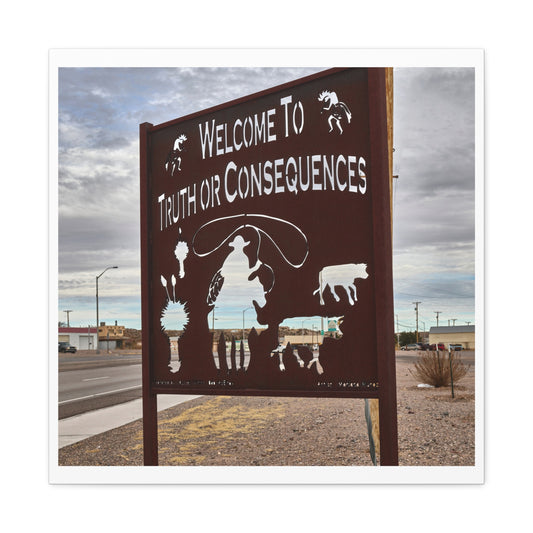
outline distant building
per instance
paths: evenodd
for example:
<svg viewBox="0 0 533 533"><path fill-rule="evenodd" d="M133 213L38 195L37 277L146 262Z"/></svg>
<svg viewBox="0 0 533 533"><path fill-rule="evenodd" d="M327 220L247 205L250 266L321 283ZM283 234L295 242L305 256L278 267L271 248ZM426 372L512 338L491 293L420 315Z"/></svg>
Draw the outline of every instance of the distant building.
<svg viewBox="0 0 533 533"><path fill-rule="evenodd" d="M429 335L427 331L419 331L419 342L421 342L425 344L426 344L430 343L428 341Z"/></svg>
<svg viewBox="0 0 533 533"><path fill-rule="evenodd" d="M117 325L117 321L115 321L115 325L108 325L104 322L101 322L98 328L99 349L120 349L124 347L124 343L128 338L124 336L125 327Z"/></svg>
<svg viewBox="0 0 533 533"><path fill-rule="evenodd" d="M305 344L307 345L322 344L323 342L324 335L322 335L318 333L308 334L285 335L283 342L284 344L291 343L291 345Z"/></svg>
<svg viewBox="0 0 533 533"><path fill-rule="evenodd" d="M97 331L95 327L58 327L58 342L67 342L74 346L79 350L96 350L96 339Z"/></svg>
<svg viewBox="0 0 533 533"><path fill-rule="evenodd" d="M450 344L460 344L464 350L475 350L475 326L453 326L431 327L429 333L429 344L434 344L443 343L447 350Z"/></svg>

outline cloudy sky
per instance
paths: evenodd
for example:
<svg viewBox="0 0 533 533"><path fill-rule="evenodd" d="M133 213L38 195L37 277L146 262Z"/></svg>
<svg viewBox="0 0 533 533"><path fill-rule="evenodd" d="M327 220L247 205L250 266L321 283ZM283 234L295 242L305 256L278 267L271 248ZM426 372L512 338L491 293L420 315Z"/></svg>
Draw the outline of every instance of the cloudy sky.
<svg viewBox="0 0 533 533"><path fill-rule="evenodd" d="M109 266L117 265L119 269L107 271L99 280L100 320L140 329L139 172L139 124L143 122L160 123L323 70L328 65L310 68L220 68L63 67L58 70L58 319L66 322L66 309L70 310L70 326L85 326L95 323L95 277ZM394 173L399 176L394 181L394 266L395 312L400 330L415 330L414 302L419 300L419 329L436 325L436 311L440 311L439 324L444 326L453 318L456 325L475 322L474 290L475 278L475 172L474 68L415 67L394 69Z"/></svg>
<svg viewBox="0 0 533 533"><path fill-rule="evenodd" d="M475 128L474 68L407 68L395 70L394 157L394 174L398 175L393 184L394 274L395 310L400 325L412 327L415 322L414 302L419 301L419 328L436 326L436 312L440 312L438 325L448 325L448 320L456 319L455 324L475 323L474 304L475 280Z"/></svg>

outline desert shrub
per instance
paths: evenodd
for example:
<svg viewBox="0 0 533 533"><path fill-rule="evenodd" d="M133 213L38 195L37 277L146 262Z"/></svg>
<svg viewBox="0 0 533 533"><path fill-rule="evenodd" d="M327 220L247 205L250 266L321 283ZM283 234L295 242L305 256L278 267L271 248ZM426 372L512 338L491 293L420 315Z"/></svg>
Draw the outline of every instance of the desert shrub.
<svg viewBox="0 0 533 533"><path fill-rule="evenodd" d="M443 351L426 351L421 354L418 361L414 363L414 371L409 370L413 376L424 383L438 387L442 387L450 385L450 356L454 383L456 383L465 376L469 368L461 361L461 357L455 352L448 353Z"/></svg>

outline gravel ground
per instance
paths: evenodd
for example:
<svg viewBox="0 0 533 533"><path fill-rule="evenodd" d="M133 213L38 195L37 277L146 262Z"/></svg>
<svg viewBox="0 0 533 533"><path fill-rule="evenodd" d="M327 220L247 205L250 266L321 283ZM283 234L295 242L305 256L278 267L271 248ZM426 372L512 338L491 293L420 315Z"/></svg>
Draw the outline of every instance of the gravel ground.
<svg viewBox="0 0 533 533"><path fill-rule="evenodd" d="M372 465L364 412L364 399L340 399L256 397L205 396L159 413L159 465L164 466L172 465L237 466L327 466ZM409 371L414 369L412 360L403 356L397 358L397 378L399 466L475 466L475 406L474 365L454 388L455 398L451 397L451 387L435 389L417 387L419 383ZM134 422L61 449L58 453L58 465L63 466L139 466L143 464L142 443L142 420Z"/></svg>

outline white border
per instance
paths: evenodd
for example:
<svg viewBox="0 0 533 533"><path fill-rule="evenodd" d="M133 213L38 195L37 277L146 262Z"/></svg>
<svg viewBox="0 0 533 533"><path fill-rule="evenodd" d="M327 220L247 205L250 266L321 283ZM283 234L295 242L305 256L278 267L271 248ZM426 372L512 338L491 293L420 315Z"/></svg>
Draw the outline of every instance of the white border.
<svg viewBox="0 0 533 533"><path fill-rule="evenodd" d="M59 67L205 67L211 66L228 67L348 67L352 66L367 67L470 67L481 68L483 61L483 51L479 49L368 49L253 49L220 48L216 49L56 49L50 50L50 72Z"/></svg>
<svg viewBox="0 0 533 533"><path fill-rule="evenodd" d="M49 230L49 241L48 270L49 284L48 288L49 306L48 314L49 324L48 346L49 372L48 378L49 386L49 406L48 423L49 433L48 437L49 453L49 481L53 479L52 474L57 467L59 443L58 426L58 358L55 354L57 349L58 299L58 152L58 69L53 67L50 61L49 70L49 83L48 87L49 107L48 121L49 133L48 139L49 155L49 188L48 192L49 214L48 226Z"/></svg>
<svg viewBox="0 0 533 533"><path fill-rule="evenodd" d="M84 466L80 467L58 467L52 470L51 483L82 484L136 484L140 483L157 484L189 484L268 485L319 485L324 484L345 485L364 484L368 485L381 484L437 484L441 485L470 484L478 484L484 482L480 470L477 466L450 467L399 467L337 466L296 466L284 467L280 466L256 467L217 466L135 467L126 466L98 467Z"/></svg>
<svg viewBox="0 0 533 533"><path fill-rule="evenodd" d="M49 56L49 327L49 482L55 484L139 484L374 484L478 484L484 482L484 294L484 126L483 51L478 49L457 50L425 49L395 49L369 50L347 49L126 49L53 49ZM371 67L472 67L476 69L475 84L476 132L475 136L476 230L476 434L476 459L474 467L177 467L61 467L57 466L58 432L57 411L58 363L56 354L57 300L57 261L58 117L58 69L62 67L142 67L188 66L193 67L211 66L318 67L348 66Z"/></svg>

